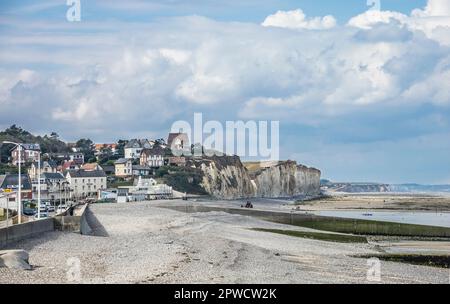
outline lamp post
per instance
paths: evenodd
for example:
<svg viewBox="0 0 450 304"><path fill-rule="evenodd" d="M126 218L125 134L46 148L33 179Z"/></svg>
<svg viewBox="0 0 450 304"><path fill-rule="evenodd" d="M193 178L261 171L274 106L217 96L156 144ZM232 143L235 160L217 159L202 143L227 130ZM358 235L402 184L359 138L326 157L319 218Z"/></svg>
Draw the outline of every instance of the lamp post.
<svg viewBox="0 0 450 304"><path fill-rule="evenodd" d="M62 194L61 187L63 182L61 180L59 183L59 205L57 210L56 208L56 214L58 213L58 209L61 208L62 202Z"/></svg>
<svg viewBox="0 0 450 304"><path fill-rule="evenodd" d="M6 227L8 228L9 226L9 198L10 197L6 196ZM6 230L8 231L8 229Z"/></svg>
<svg viewBox="0 0 450 304"><path fill-rule="evenodd" d="M17 197L18 201L18 224L21 224L22 210L22 205L21 192L22 188L21 181L21 159L22 145L19 143L12 142L8 141L3 141L3 144L12 144L16 146L17 147L19 156L18 157L18 193Z"/></svg>
<svg viewBox="0 0 450 304"><path fill-rule="evenodd" d="M67 207L67 182L64 182L64 205L65 206Z"/></svg>
<svg viewBox="0 0 450 304"><path fill-rule="evenodd" d="M38 155L38 220L42 219L41 218L40 207L41 209L41 154L39 150Z"/></svg>

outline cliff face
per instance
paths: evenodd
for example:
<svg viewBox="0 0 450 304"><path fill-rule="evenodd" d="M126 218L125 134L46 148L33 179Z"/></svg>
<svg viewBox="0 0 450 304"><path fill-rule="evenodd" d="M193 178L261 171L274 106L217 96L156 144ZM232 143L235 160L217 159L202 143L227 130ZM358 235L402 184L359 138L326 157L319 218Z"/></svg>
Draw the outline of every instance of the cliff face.
<svg viewBox="0 0 450 304"><path fill-rule="evenodd" d="M237 198L252 197L254 192L254 189L247 171L240 161L239 157L230 157L225 157L209 158L201 162L200 167L203 172L203 179L201 185L206 192L218 198L231 199Z"/></svg>
<svg viewBox="0 0 450 304"><path fill-rule="evenodd" d="M203 177L201 185L207 193L219 198L229 199L255 197L262 197L271 198L301 196L313 196L320 193L320 171L316 169L303 166L292 161L265 163L256 163L242 164L238 156L227 156L223 157L204 158L200 160L193 161L191 165L201 169L203 173Z"/></svg>
<svg viewBox="0 0 450 304"><path fill-rule="evenodd" d="M309 168L292 161L286 161L268 165L261 164L261 169L256 171L251 174L255 187L255 197L266 197L273 198L279 197L312 196L320 194L320 178L321 172L318 170L313 168Z"/></svg>

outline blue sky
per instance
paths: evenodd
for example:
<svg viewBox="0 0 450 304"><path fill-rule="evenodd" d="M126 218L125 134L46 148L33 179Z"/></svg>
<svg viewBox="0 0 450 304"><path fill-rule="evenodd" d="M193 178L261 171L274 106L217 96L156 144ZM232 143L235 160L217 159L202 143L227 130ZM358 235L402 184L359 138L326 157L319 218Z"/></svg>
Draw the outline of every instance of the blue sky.
<svg viewBox="0 0 450 304"><path fill-rule="evenodd" d="M200 15L223 21L239 21L260 22L268 15L278 10L291 10L300 8L309 16L319 16L332 14L339 20L344 22L356 15L367 10L368 6L365 0L349 0L345 1L325 0L314 1L308 0L277 0L259 1L255 0L229 1L212 0L172 1L163 0L155 1L110 1L114 3L108 6L108 1L81 1L83 8L83 20L104 20L117 19L131 21L148 21L152 19L167 16ZM37 19L56 20L63 18L67 7L64 0L48 1L18 0L4 0L1 5L3 13L10 15L33 17ZM391 10L408 13L414 9L426 6L426 0L381 0L381 6L382 10ZM140 3L142 7L135 7Z"/></svg>
<svg viewBox="0 0 450 304"><path fill-rule="evenodd" d="M192 120L194 112L201 112L208 120L280 120L280 140L281 156L321 169L325 178L342 181L450 183L450 2L445 0L381 0L381 11L369 10L365 0L334 1L330 0L306 1L245 0L241 1L201 0L145 1L141 0L81 1L81 22L66 21L66 0L26 1L5 0L0 5L0 128L15 124L40 134L58 131L67 141L87 136L98 142L137 137L164 137L175 119Z"/></svg>

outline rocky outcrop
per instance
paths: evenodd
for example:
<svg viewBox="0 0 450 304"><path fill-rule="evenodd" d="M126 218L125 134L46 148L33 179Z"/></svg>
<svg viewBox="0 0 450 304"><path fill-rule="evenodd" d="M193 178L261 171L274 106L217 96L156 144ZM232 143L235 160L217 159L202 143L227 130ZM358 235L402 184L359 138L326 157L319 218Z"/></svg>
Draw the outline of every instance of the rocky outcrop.
<svg viewBox="0 0 450 304"><path fill-rule="evenodd" d="M29 255L26 251L22 250L6 250L4 251L0 251L0 268L5 267L7 268L14 269L31 270L32 267L30 266L29 261Z"/></svg>
<svg viewBox="0 0 450 304"><path fill-rule="evenodd" d="M224 156L222 157L212 157L193 160L190 164L190 166L201 169L203 176L201 186L208 193L215 197L227 199L258 197L274 198L285 197L312 196L320 194L320 177L321 173L319 170L299 165L294 161L276 162L249 163L243 164L237 156Z"/></svg>
<svg viewBox="0 0 450 304"><path fill-rule="evenodd" d="M203 179L201 185L205 191L215 197L229 199L249 197L253 197L254 193L254 188L252 184L248 173L238 157L234 156L233 157L226 156L222 157L213 157L200 160L200 167L203 173Z"/></svg>
<svg viewBox="0 0 450 304"><path fill-rule="evenodd" d="M271 198L278 197L315 196L320 194L320 178L321 172L314 168L310 168L300 165L293 161L284 161L286 162L268 163L260 163L260 170L257 169L250 173L255 187L255 197L269 197Z"/></svg>

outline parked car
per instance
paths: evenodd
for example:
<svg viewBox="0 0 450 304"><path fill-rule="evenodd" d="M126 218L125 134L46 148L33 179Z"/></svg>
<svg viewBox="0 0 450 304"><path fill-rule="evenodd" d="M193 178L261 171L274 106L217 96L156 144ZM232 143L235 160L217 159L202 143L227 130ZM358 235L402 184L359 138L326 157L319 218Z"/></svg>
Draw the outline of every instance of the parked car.
<svg viewBox="0 0 450 304"><path fill-rule="evenodd" d="M56 208L56 213L61 213L66 211L66 207L65 205L61 205Z"/></svg>
<svg viewBox="0 0 450 304"><path fill-rule="evenodd" d="M31 201L27 200L23 200L25 201L22 201L22 207L23 205L22 213L25 215L29 216L33 216L37 211L37 209L36 204Z"/></svg>
<svg viewBox="0 0 450 304"><path fill-rule="evenodd" d="M28 216L32 216L36 214L37 210L33 208L26 208L26 206L23 210L23 214Z"/></svg>
<svg viewBox="0 0 450 304"><path fill-rule="evenodd" d="M40 208L40 212L42 213L43 212L47 212L48 211L48 207L44 204L41 203Z"/></svg>
<svg viewBox="0 0 450 304"><path fill-rule="evenodd" d="M40 219L47 218L49 217L48 212L40 212ZM38 219L39 214L37 212L34 217L36 219Z"/></svg>

